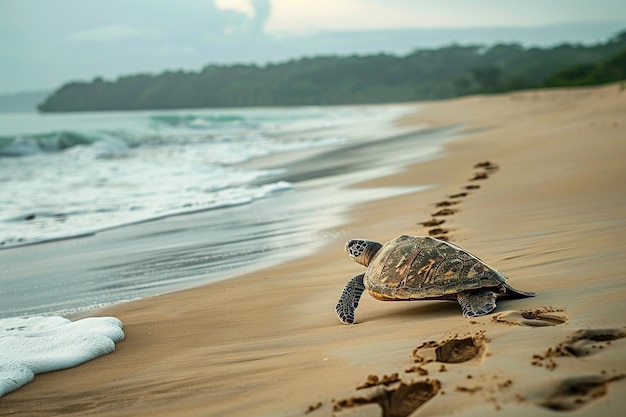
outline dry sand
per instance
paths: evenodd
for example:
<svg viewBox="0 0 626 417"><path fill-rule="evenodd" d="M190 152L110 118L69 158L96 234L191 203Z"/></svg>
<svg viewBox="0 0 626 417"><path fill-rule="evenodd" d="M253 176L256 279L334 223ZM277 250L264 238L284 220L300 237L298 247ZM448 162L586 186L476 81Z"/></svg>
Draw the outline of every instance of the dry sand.
<svg viewBox="0 0 626 417"><path fill-rule="evenodd" d="M100 314L117 316L124 322L126 337L115 352L75 368L37 376L34 382L0 399L0 415L277 416L381 415L381 403L389 415L424 415L505 415L552 416L568 409L567 415L623 415L626 402L626 338L622 338L625 324L626 182L626 94L618 84L596 88L536 91L417 104L418 111L399 123L440 126L466 122L467 136L446 145L445 157L415 165L398 174L364 183L358 187L439 184L430 190L356 206L349 223L328 231L328 248L314 255L228 281L117 306ZM351 237L366 237L384 241L402 234L427 234L434 228L446 229L433 233L446 236L507 275L515 288L538 292L538 297L500 302L495 314L471 320L462 317L457 303L437 302L383 303L365 295L357 312L358 325L341 325L334 313L334 306L346 280L363 270L343 254L344 241ZM435 217L446 222L428 228L417 223L431 219L440 201L457 201L455 214ZM492 161L499 169L472 168L480 161ZM468 181L478 172L488 172L487 179ZM467 185L480 185L479 189L466 190Z"/></svg>

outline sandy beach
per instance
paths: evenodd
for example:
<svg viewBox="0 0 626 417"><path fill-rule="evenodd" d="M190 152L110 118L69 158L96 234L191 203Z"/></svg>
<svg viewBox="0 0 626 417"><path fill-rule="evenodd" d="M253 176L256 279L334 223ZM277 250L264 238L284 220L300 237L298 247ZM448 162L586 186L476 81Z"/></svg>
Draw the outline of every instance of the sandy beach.
<svg viewBox="0 0 626 417"><path fill-rule="evenodd" d="M626 164L626 93L619 84L591 88L533 91L414 104L415 112L397 121L403 126L422 125L434 128L463 124L464 136L446 144L443 157L411 165L400 172L360 183L356 187L363 190L435 184L431 189L354 205L347 222L331 228L319 223L326 242L316 253L218 283L115 306L89 315L115 316L123 322L126 339L117 344L115 352L71 369L39 375L30 383L0 399L0 414L20 416L86 415L111 416L384 416L502 415L553 416L557 414L619 416L626 407L626 285L624 280L626 244ZM384 303L364 295L358 308L356 325L341 325L333 309L347 279L365 270L345 256L345 240L358 236L384 242L402 234L442 236L473 253L509 277L512 287L539 293L535 298L499 301L496 313L474 319L463 318L458 304L438 301ZM434 226L421 225L432 218L443 222Z"/></svg>

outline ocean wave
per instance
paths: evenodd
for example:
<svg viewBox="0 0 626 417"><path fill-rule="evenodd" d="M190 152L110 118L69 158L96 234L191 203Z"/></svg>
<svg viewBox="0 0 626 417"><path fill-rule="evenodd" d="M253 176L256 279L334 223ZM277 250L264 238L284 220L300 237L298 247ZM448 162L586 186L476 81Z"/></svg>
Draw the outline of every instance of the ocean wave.
<svg viewBox="0 0 626 417"><path fill-rule="evenodd" d="M317 132L323 137L322 130L345 123L355 118L356 114L324 111L318 109L278 110L257 110L236 113L228 111L158 113L154 114L136 113L125 113L116 118L111 115L87 115L84 119L78 116L65 116L70 120L41 118L33 118L32 132L23 131L25 125L13 119L14 129L9 128L0 133L0 157L16 157L63 152L75 148L85 149L91 148L96 156L117 156L125 154L130 150L142 146L183 146L191 144L220 143L238 144L255 150L248 152L255 158L262 147L262 155L290 147L312 147L323 146L317 138L311 138L311 132ZM279 140L289 135L289 141Z"/></svg>
<svg viewBox="0 0 626 417"><path fill-rule="evenodd" d="M0 249L34 243L50 241L88 235L111 229L160 219L168 217L195 213L210 210L221 209L248 204L267 197L272 194L289 190L294 186L290 183L283 181L274 182L253 186L245 183L277 173L272 171L249 171L236 178L231 178L217 188L211 187L195 190L189 189L176 193L174 188L160 193L156 191L144 196L140 205L126 205L121 203L125 198L119 197L108 207L99 202L81 201L77 203L82 209L67 210L59 206L57 211L25 211L10 215L0 220L4 230L0 235ZM129 196L131 200L135 197Z"/></svg>
<svg viewBox="0 0 626 417"><path fill-rule="evenodd" d="M50 132L50 133L27 135L17 135L0 137L0 156L19 156L30 155L45 152L51 152L60 151L74 146L88 144L93 142L98 139L85 134L69 131Z"/></svg>
<svg viewBox="0 0 626 417"><path fill-rule="evenodd" d="M341 125L371 118L375 114L357 109L341 109L300 108L296 109L253 109L237 112L227 109L198 111L93 113L9 118L0 127L0 170L0 187L4 191L0 203L0 249L32 243L87 235L108 229L170 216L246 204L292 187L288 182L275 182L284 176L279 170L255 169L241 165L254 159L292 152L335 147L346 144L349 140L341 131L328 130L328 126Z"/></svg>
<svg viewBox="0 0 626 417"><path fill-rule="evenodd" d="M70 131L56 131L52 132L39 134L24 134L0 137L0 156L8 157L25 156L38 154L59 152L80 146L89 146L96 145L95 151L102 154L108 154L125 153L130 149L130 145L125 141L123 137L116 137L112 134L103 133L93 133Z"/></svg>
<svg viewBox="0 0 626 417"><path fill-rule="evenodd" d="M150 120L155 123L173 127L182 127L202 129L211 128L222 128L226 125L233 124L241 124L247 121L247 119L241 115L229 114L204 114L189 113L185 114L163 114L150 116Z"/></svg>

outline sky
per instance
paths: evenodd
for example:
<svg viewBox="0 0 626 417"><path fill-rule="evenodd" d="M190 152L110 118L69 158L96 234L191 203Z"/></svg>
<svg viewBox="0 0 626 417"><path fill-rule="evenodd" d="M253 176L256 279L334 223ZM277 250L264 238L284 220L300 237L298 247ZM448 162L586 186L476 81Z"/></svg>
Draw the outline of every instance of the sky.
<svg viewBox="0 0 626 417"><path fill-rule="evenodd" d="M157 73L167 70L197 71L210 64L281 62L305 56L363 54L384 52L402 55L418 48L436 48L454 43L491 45L500 42L519 42L528 46L549 46L564 42L589 44L601 42L626 29L626 0L429 0L66 0L0 0L0 94L56 89L66 82L80 80L89 81L96 77L112 80L124 75L139 73Z"/></svg>

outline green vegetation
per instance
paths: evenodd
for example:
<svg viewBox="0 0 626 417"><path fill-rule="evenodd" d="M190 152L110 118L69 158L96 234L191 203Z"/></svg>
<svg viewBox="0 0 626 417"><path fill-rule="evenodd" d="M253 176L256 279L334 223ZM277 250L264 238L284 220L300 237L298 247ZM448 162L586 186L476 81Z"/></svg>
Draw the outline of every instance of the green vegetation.
<svg viewBox="0 0 626 417"><path fill-rule="evenodd" d="M625 50L598 64L584 64L558 72L549 78L544 82L544 86L548 87L571 86L596 85L623 80L626 80L626 50Z"/></svg>
<svg viewBox="0 0 626 417"><path fill-rule="evenodd" d="M306 58L262 66L252 65L210 65L198 72L166 72L159 75L141 74L121 77L113 82L97 78L90 82L73 82L63 86L38 107L41 112L229 107L383 103L450 98L465 95L481 93L496 93L537 87L594 84L624 79L626 60L626 31L604 43L590 46L565 44L550 48L525 48L518 44L501 44L491 47L454 45L434 50L419 50L402 57L386 54L363 56L327 56Z"/></svg>

